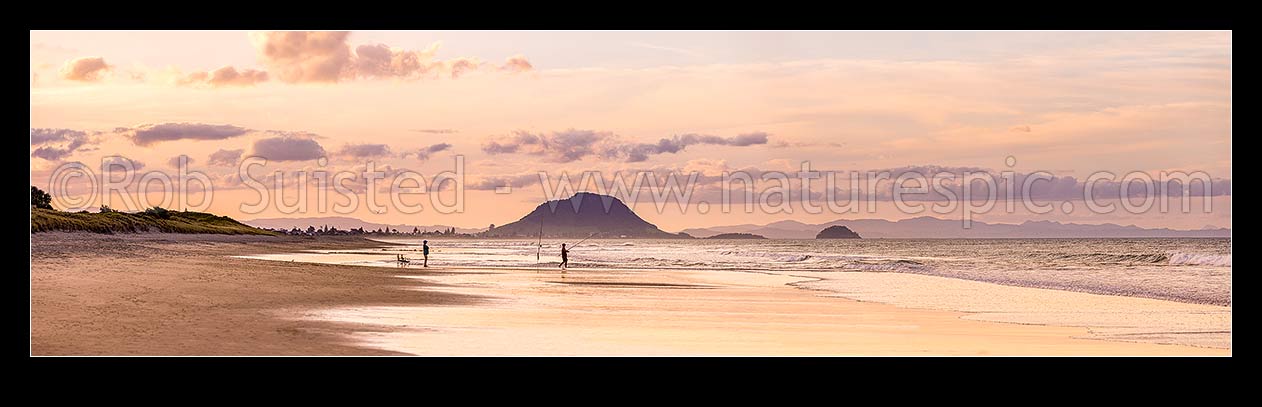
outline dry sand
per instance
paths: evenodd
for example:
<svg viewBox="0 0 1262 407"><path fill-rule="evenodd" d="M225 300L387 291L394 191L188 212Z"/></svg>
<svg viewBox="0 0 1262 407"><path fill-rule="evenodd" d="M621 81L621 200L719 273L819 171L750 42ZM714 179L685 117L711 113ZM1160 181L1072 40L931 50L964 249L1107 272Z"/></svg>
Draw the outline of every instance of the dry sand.
<svg viewBox="0 0 1262 407"><path fill-rule="evenodd" d="M1229 355L1231 350L1084 339L1086 328L1025 325L963 319L966 313L906 308L826 296L820 292L789 286L802 278L767 274L682 271L573 270L562 277L556 270L406 269L287 262L232 257L317 249L379 248L383 243L354 238L318 238L153 235L107 236L84 234L40 234L32 237L31 352L36 355L351 355L382 354L463 355Z"/></svg>

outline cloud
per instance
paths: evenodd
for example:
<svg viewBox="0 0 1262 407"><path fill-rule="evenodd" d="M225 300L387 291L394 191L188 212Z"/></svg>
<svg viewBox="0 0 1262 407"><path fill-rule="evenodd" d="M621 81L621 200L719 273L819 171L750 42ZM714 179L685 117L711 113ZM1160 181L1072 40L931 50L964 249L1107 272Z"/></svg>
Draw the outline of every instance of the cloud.
<svg viewBox="0 0 1262 407"><path fill-rule="evenodd" d="M525 72L533 70L533 65L523 56L519 54L508 58L504 65L500 66L499 70L515 73Z"/></svg>
<svg viewBox="0 0 1262 407"><path fill-rule="evenodd" d="M419 160L428 160L433 153L449 150L453 146L448 143L439 143L421 149L415 154Z"/></svg>
<svg viewBox="0 0 1262 407"><path fill-rule="evenodd" d="M32 152L32 157L41 158L50 161L58 161L67 156L75 150L72 148L41 147Z"/></svg>
<svg viewBox="0 0 1262 407"><path fill-rule="evenodd" d="M705 144L743 147L768 143L768 135L763 132L748 133L726 138L712 135L688 134L659 139L657 143L624 143L614 133L570 129L565 131L558 132L534 134L522 131L515 132L513 136L483 143L482 150L489 154L504 154L523 153L531 155L546 156L552 162L569 162L579 160L590 155L598 155L604 158L618 159L628 162L639 162L647 160L651 155L680 152L692 145Z"/></svg>
<svg viewBox="0 0 1262 407"><path fill-rule="evenodd" d="M32 146L41 146L32 152L30 156L50 161L58 161L89 143L87 132L68 129L38 128L31 128L30 138Z"/></svg>
<svg viewBox="0 0 1262 407"><path fill-rule="evenodd" d="M244 149L229 150L222 149L210 154L208 158L208 164L216 166L233 166L237 164L244 152Z"/></svg>
<svg viewBox="0 0 1262 407"><path fill-rule="evenodd" d="M600 186L585 182L588 172L596 175L590 181L603 183L603 191L615 191L618 183L630 187L637 185L642 189L652 188L651 182L636 182L645 176L657 179L657 186L672 177L683 186L693 172L697 173L695 199L714 201L726 194L738 201L748 187L755 191L763 191L768 187L779 187L779 182L770 182L762 177L778 176L788 179L794 191L788 199L795 201L808 199L821 204L829 197L843 203L849 201L852 189L859 200L891 201L895 194L894 181L904 175L921 174L927 182L940 174L952 174L954 178L947 179L927 193L900 192L903 200L917 202L940 202L967 196L978 205L990 197L985 183L976 180L970 188L963 187L964 175L989 177L996 182L996 202L1004 202L1009 197L1003 174L986 168L927 165L865 170L813 170L809 196L801 189L803 173L799 172L796 165L785 165L781 170L753 167L732 169L722 160L701 159L690 161L682 166L658 166L650 168L624 169L614 173L595 171L566 174L577 190L601 191ZM1022 192L1022 186L1033 174L1013 173L1013 199L1019 200L1026 196L1041 204L1047 202L1082 201L1087 190L1087 182L1068 176L1053 176L1031 183L1028 192ZM1186 189L1191 197L1231 196L1231 179L1212 178L1207 187L1199 180L1188 185L1175 181L1164 184L1155 179L1150 185L1152 194L1177 199ZM1092 197L1102 203L1128 196L1135 203L1149 195L1143 183L1137 182L1127 190L1122 182L1104 181L1094 185L1090 192ZM481 176L465 186L471 190L494 190L500 186L523 187L539 183L538 173ZM867 179L869 173L881 178L870 192ZM829 177L834 179L835 190L830 194L827 190ZM560 182L561 178L555 174L548 177L550 183ZM737 180L745 176L753 180L753 186ZM850 179L851 174L858 174L858 185L852 185ZM903 186L912 187L918 186L918 181L910 181ZM949 191L954 197L942 194L941 189ZM1200 205L1201 201L1194 201L1192 205ZM648 195L640 194L640 200Z"/></svg>
<svg viewBox="0 0 1262 407"><path fill-rule="evenodd" d="M239 71L235 68L230 66L225 66L210 72L201 71L192 73L175 81L179 85L201 86L216 87L239 86L253 86L258 83L266 82L269 78L267 72L253 69L244 69Z"/></svg>
<svg viewBox="0 0 1262 407"><path fill-rule="evenodd" d="M60 73L62 78L75 81L92 82L101 79L101 73L112 70L112 66L108 65L102 57L81 57L66 62L61 68Z"/></svg>
<svg viewBox="0 0 1262 407"><path fill-rule="evenodd" d="M482 62L472 58L462 58L464 57L450 60L445 62L444 65L450 73L451 79L457 79L459 76L468 71L472 71L478 69Z"/></svg>
<svg viewBox="0 0 1262 407"><path fill-rule="evenodd" d="M452 129L413 129L409 131L424 133L435 134L449 134L456 133L459 131Z"/></svg>
<svg viewBox="0 0 1262 407"><path fill-rule="evenodd" d="M522 131L516 131L513 136L506 137L499 141L489 141L483 144L482 149L484 152L492 155L499 154L508 154L517 153L524 145L530 150L526 152L535 155L541 155L545 152L544 147L540 142L543 135L538 136Z"/></svg>
<svg viewBox="0 0 1262 407"><path fill-rule="evenodd" d="M844 171L818 170L812 172L818 177L813 183L810 199L818 201L826 197L826 178L832 177L837 188L833 196L844 201L850 196L852 188L863 201L871 195L873 200L889 201L893 199L896 180L905 175L914 178L903 185L910 188L917 187L939 175L951 175L926 193L905 193L900 196L907 201L945 201L950 198L939 190L944 188L956 197L966 197L981 201L988 199L989 192L984 181L976 181L968 188L963 187L966 176L987 177L994 181L996 189L995 200L1004 201L1009 194L1004 174L986 168L930 165L921 165L880 169ZM1039 202L1081 201L1089 190L1086 181L1071 176L1039 175L1020 173L1012 173L1013 198L1019 200L1023 195ZM1190 196L1222 196L1231 194L1231 179L1211 178L1207 189L1202 181L1193 181L1188 186L1178 181L1163 183L1156 178L1149 184L1154 195L1179 197L1186 188ZM1090 195L1096 200L1116 200L1120 197L1143 198L1149 194L1141 182L1135 182L1129 189L1120 181L1103 180L1096 183L1090 189ZM698 186L721 187L725 179L703 169L686 167L681 170L667 168L654 170L654 172L677 172L682 179L690 170L703 173L698 179ZM804 174L791 168L796 165L786 165L784 169L776 171L751 167L737 170L757 181L765 174L782 174L793 180L794 185L800 185L799 179ZM870 195L868 190L868 173L884 179L877 181ZM850 175L858 173L859 185L851 185ZM1028 180L1034 180L1027 190L1022 191ZM739 183L732 184L740 188L745 187ZM795 195L794 200L803 198Z"/></svg>
<svg viewBox="0 0 1262 407"><path fill-rule="evenodd" d="M484 144L481 149L488 154L502 154L523 153L531 155L545 156L552 162L571 162L596 153L596 147L598 143L616 138L612 132L600 132L589 130L568 129L563 131L548 133L533 134L523 131L516 131L513 136L508 137L500 141L491 141Z"/></svg>
<svg viewBox="0 0 1262 407"><path fill-rule="evenodd" d="M82 131L67 129L41 128L30 128L30 137L31 145L40 145L58 142L63 142L86 138L86 133Z"/></svg>
<svg viewBox="0 0 1262 407"><path fill-rule="evenodd" d="M326 152L315 139L299 137L291 135L284 135L276 137L260 139L254 143L252 155L261 157L271 161L298 161L311 160L326 156Z"/></svg>
<svg viewBox="0 0 1262 407"><path fill-rule="evenodd" d="M799 148L822 147L842 148L846 146L845 143L835 142L823 142L801 141L792 142L781 140L771 143L770 142L769 147L774 148Z"/></svg>
<svg viewBox="0 0 1262 407"><path fill-rule="evenodd" d="M768 134L764 132L754 132L750 133L742 134L726 139L718 138L714 136L703 136L707 139L702 143L709 144L714 144L734 146L747 146L765 144L768 142Z"/></svg>
<svg viewBox="0 0 1262 407"><path fill-rule="evenodd" d="M413 51L394 49L384 44L366 45L359 45L355 51L355 74L360 77L369 78L418 78L428 73L440 71L442 67L442 62L432 60L440 44L435 43L424 50L418 51Z"/></svg>
<svg viewBox="0 0 1262 407"><path fill-rule="evenodd" d="M497 188L506 186L514 188L519 188L539 183L539 175L536 173L527 173L525 174L499 176L490 176L481 178L472 182L466 183L465 188L469 190L496 190Z"/></svg>
<svg viewBox="0 0 1262 407"><path fill-rule="evenodd" d="M144 168L145 164L139 161L133 160L120 156L109 156L102 159L101 164L102 170L107 173L114 170L128 169L137 171Z"/></svg>
<svg viewBox="0 0 1262 407"><path fill-rule="evenodd" d="M182 160L187 165L191 165L194 161L194 159L186 155L181 154L181 155L173 157L168 160L167 164L171 167L175 168L179 168Z"/></svg>
<svg viewBox="0 0 1262 407"><path fill-rule="evenodd" d="M390 48L382 43L375 45L362 45L356 48L357 64L357 69L362 75L377 76L392 76L391 73L394 69L392 66L393 54ZM400 58L400 62L404 62L408 59Z"/></svg>
<svg viewBox="0 0 1262 407"><path fill-rule="evenodd" d="M385 144L349 144L344 146L339 150L338 155L354 158L362 158L387 156L391 154L390 148Z"/></svg>
<svg viewBox="0 0 1262 407"><path fill-rule="evenodd" d="M349 33L335 31L317 32L284 31L280 32L252 32L250 36L263 64L283 82L292 83L319 82L338 82L351 65L351 55L349 46L346 41Z"/></svg>
<svg viewBox="0 0 1262 407"><path fill-rule="evenodd" d="M114 129L116 133L123 133L129 136L136 145L147 146L157 142L186 139L199 140L220 140L239 136L249 133L251 130L237 126L229 125L217 125L197 123L164 123L160 124L144 124L131 129L123 128Z"/></svg>
<svg viewBox="0 0 1262 407"><path fill-rule="evenodd" d="M1015 132L1023 132L1027 133L1031 132L1031 130L1030 126L1026 125L1021 125L1023 126L1015 126L1010 128L1010 131Z"/></svg>
<svg viewBox="0 0 1262 407"><path fill-rule="evenodd" d="M710 176L721 176L722 173L730 169L726 160L720 159L698 159L687 161L681 170L684 173L689 173L696 172L703 175Z"/></svg>
<svg viewBox="0 0 1262 407"><path fill-rule="evenodd" d="M486 63L471 57L457 57L445 60L434 58L442 43L436 42L422 50L410 50L393 48L385 44L363 44L352 48L348 41L349 32L251 32L251 40L258 51L262 63L280 80L287 83L330 83L356 79L396 79L413 80L446 76L456 79L469 72L480 70ZM516 55L508 59L498 70L509 72L522 72L530 70L532 66L524 56Z"/></svg>

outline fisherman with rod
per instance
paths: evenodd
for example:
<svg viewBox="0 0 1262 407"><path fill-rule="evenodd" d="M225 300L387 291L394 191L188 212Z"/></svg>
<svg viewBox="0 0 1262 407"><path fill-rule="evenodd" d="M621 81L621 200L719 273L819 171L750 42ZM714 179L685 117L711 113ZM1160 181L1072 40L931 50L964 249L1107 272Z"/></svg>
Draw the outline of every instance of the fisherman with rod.
<svg viewBox="0 0 1262 407"><path fill-rule="evenodd" d="M567 249L567 244L562 243L561 250L561 256L562 260L559 266L564 274L568 264L568 253L570 249ZM575 247L589 239L597 233L593 232L587 237L570 247Z"/></svg>

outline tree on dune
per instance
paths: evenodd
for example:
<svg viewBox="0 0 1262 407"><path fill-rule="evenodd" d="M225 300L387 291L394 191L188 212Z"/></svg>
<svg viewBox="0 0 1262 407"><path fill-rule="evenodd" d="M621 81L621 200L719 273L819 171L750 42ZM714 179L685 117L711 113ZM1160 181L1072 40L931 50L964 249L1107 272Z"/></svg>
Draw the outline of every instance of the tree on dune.
<svg viewBox="0 0 1262 407"><path fill-rule="evenodd" d="M32 185L31 190L31 205L36 208L47 209L51 210L54 209L51 205L51 196L47 193Z"/></svg>

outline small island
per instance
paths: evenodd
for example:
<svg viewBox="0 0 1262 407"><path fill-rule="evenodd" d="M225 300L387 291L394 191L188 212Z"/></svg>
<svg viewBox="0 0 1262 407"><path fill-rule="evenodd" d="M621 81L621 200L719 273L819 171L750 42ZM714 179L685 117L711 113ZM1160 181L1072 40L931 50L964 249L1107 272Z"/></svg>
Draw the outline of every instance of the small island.
<svg viewBox="0 0 1262 407"><path fill-rule="evenodd" d="M835 225L826 228L817 234L816 239L860 239L861 237L856 233L847 228L846 226Z"/></svg>
<svg viewBox="0 0 1262 407"><path fill-rule="evenodd" d="M724 233L704 238L707 239L766 239L766 237L760 235L747 233Z"/></svg>

